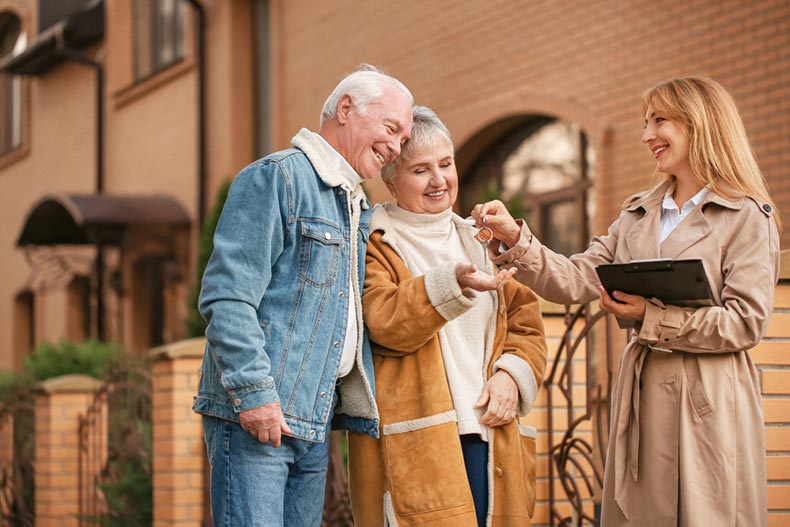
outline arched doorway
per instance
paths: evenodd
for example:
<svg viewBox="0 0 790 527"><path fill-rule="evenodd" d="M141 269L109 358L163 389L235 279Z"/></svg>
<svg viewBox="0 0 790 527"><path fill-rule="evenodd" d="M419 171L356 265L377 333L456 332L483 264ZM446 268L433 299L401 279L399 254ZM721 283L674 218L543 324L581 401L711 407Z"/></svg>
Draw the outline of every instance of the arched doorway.
<svg viewBox="0 0 790 527"><path fill-rule="evenodd" d="M547 115L525 115L497 121L479 132L459 149L459 167L464 167L460 176L459 211L464 216L477 203L493 199L501 199L514 216L524 218L531 229L544 244L556 251L568 255L582 250L588 245L591 202L589 195L592 183L595 156L586 134L579 124Z"/></svg>

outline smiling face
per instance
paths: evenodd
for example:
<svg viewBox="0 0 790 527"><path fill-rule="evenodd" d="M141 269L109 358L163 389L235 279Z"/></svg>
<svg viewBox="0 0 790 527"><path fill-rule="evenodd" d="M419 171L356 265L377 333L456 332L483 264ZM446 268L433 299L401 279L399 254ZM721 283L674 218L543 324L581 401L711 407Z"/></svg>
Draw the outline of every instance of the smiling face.
<svg viewBox="0 0 790 527"><path fill-rule="evenodd" d="M451 208L457 198L458 184L458 178L454 161L452 146L441 140L433 145L427 145L417 150L408 160L402 159L393 178L385 183L396 200L399 207L415 213L436 214Z"/></svg>
<svg viewBox="0 0 790 527"><path fill-rule="evenodd" d="M683 178L692 176L689 160L689 138L681 123L664 115L661 110L654 110L651 103L647 108L645 119L645 127L642 137L642 141L651 151L657 162L657 169L661 172Z"/></svg>
<svg viewBox="0 0 790 527"><path fill-rule="evenodd" d="M402 146L409 137L412 123L411 103L405 94L393 86L384 83L380 98L369 103L360 111L349 95L343 95L338 104L337 121L341 126L337 138L336 148L362 179L371 179L379 175L381 168L392 161L400 154Z"/></svg>

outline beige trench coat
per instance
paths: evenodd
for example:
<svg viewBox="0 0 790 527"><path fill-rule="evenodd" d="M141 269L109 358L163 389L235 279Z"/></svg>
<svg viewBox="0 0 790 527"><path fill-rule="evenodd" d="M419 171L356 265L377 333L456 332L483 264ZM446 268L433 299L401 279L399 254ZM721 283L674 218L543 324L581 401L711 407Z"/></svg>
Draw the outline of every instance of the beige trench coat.
<svg viewBox="0 0 790 527"><path fill-rule="evenodd" d="M779 239L771 205L746 198L730 200L711 192L659 245L661 204L670 184L666 182L648 192L634 196L604 236L594 238L586 252L566 258L550 251L524 230L518 245L493 260L501 266L516 265L517 278L548 300L559 303L584 303L598 298L596 265L651 258L702 259L716 299L715 307L693 308L664 305L658 300L649 300L643 323L633 330L623 354L612 398L612 417L603 491L602 526L607 527L759 527L767 525L765 438L758 372L748 351L764 336L772 309L779 264Z"/></svg>

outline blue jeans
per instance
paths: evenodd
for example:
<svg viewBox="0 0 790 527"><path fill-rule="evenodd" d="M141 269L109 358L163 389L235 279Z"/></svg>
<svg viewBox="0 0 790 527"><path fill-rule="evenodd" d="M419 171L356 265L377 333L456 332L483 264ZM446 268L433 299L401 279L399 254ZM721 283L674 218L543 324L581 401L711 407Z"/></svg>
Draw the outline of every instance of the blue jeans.
<svg viewBox="0 0 790 527"><path fill-rule="evenodd" d="M472 493L479 527L485 527L488 508L488 480L487 473L488 451L488 443L482 441L478 435L474 434L460 435L464 460L468 479Z"/></svg>
<svg viewBox="0 0 790 527"><path fill-rule="evenodd" d="M283 435L281 446L277 448L261 443L235 422L203 415L204 434L211 470L211 498L214 527L319 527L322 517L328 460L328 439L322 443L315 443Z"/></svg>

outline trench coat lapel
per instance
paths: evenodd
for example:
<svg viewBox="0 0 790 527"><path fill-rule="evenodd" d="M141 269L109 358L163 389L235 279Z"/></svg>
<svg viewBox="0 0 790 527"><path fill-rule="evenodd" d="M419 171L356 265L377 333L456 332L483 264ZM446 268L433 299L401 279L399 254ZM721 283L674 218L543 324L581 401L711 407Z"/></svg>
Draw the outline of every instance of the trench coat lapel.
<svg viewBox="0 0 790 527"><path fill-rule="evenodd" d="M660 251L661 257L676 259L680 254L693 245L710 234L713 229L703 213L704 202L693 209L678 225L663 242L660 247Z"/></svg>
<svg viewBox="0 0 790 527"><path fill-rule="evenodd" d="M701 240L710 235L713 229L705 214L705 210L711 206L719 206L737 210L743 207L744 197L729 199L719 194L715 190L711 190L701 204L693 209L678 225L660 246L661 257L676 259L686 250ZM735 193L729 186L719 182L720 191Z"/></svg>
<svg viewBox="0 0 790 527"><path fill-rule="evenodd" d="M661 211L660 203L668 187L668 182L657 187L641 198L637 199L625 209L631 212L636 212L640 209L644 212L643 216L634 222L633 227L626 234L625 242L630 260L652 259L660 256L659 240Z"/></svg>

